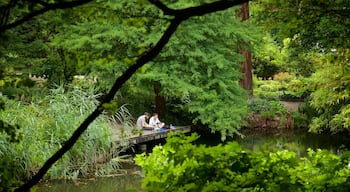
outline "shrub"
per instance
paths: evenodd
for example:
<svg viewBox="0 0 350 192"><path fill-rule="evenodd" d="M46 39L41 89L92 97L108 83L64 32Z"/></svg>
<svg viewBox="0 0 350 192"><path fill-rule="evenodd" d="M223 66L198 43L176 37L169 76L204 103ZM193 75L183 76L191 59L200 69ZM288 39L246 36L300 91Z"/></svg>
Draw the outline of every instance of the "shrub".
<svg viewBox="0 0 350 192"><path fill-rule="evenodd" d="M252 153L235 142L229 142L223 145L219 145L210 147L203 145L196 146L191 143L199 137L194 134L190 137L186 137L182 134L172 136L167 139L167 143L163 146L156 146L151 154L147 156L146 154L137 155L135 159L136 163L142 167L145 175L143 182L142 187L148 191L239 191L283 191L287 192L292 191L308 192L319 191L350 191L350 168L348 167L349 157L346 152L342 155L335 155L326 150L309 150L307 157L299 157L293 152L287 150L283 150L274 152L265 151L256 153Z"/></svg>
<svg viewBox="0 0 350 192"><path fill-rule="evenodd" d="M276 98L290 100L295 100L295 99L299 100L307 98L310 95L311 91L310 87L312 83L312 80L308 78L297 78L287 73L278 73L280 74L276 75L275 80L258 81L257 86L258 87L254 90L254 94L259 97Z"/></svg>

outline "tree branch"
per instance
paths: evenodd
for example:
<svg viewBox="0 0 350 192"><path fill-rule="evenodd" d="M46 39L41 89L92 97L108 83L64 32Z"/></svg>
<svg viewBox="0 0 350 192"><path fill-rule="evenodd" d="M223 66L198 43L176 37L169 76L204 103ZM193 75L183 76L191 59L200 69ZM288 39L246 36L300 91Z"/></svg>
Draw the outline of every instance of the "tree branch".
<svg viewBox="0 0 350 192"><path fill-rule="evenodd" d="M176 10L172 9L168 7L160 1L158 0L149 0L150 3L154 5L161 10L162 10L165 15L175 15Z"/></svg>
<svg viewBox="0 0 350 192"><path fill-rule="evenodd" d="M75 1L58 3L51 4L47 4L42 8L38 10L36 10L11 23L7 23L7 19L6 21L1 23L0 30L0 32L4 32L4 31L15 27L31 19L36 16L40 15L48 11L52 10L61 9L72 8L74 7L83 5L92 1L93 0L73 0ZM10 10L6 10L9 12L10 12Z"/></svg>
<svg viewBox="0 0 350 192"><path fill-rule="evenodd" d="M48 3L40 0L32 0L32 2L35 2L43 6L47 6L51 4Z"/></svg>
<svg viewBox="0 0 350 192"><path fill-rule="evenodd" d="M0 9L1 13L0 26L5 25L7 23L10 13L11 8L14 7L18 0L10 0L10 2L6 5L1 6Z"/></svg>
<svg viewBox="0 0 350 192"><path fill-rule="evenodd" d="M136 71L138 69L158 55L159 53L169 40L172 35L176 30L179 25L182 21L182 20L175 19L171 21L169 26L161 38L155 46L149 51L144 55L139 58L134 65L130 66L116 81L106 96L99 105L84 121L77 129L73 134L55 154L49 158L38 172L38 173L33 176L29 181L14 191L18 192L25 191L30 189L33 186L40 181L40 180L46 173L53 164L58 160L73 146L80 136L88 127L103 111L103 104L111 101L116 93L121 87Z"/></svg>
<svg viewBox="0 0 350 192"><path fill-rule="evenodd" d="M170 24L156 45L143 55L142 55L137 59L136 63L131 66L119 77L118 77L110 90L106 96L96 108L81 124L76 130L73 134L55 154L48 159L37 173L27 182L15 190L17 192L27 191L33 186L38 183L54 163L58 160L72 147L82 134L88 127L103 111L103 104L108 103L113 99L116 93L127 80L131 78L134 73L142 66L156 57L167 43L175 32L177 28L181 23L183 21L192 16L204 15L204 14L226 9L239 4L243 2L247 2L249 0L243 1L244 0L229 1L231 3L227 3L228 1L222 0L217 2L190 8L179 10L177 14L175 14L175 18L170 21ZM179 15L178 13L184 13Z"/></svg>
<svg viewBox="0 0 350 192"><path fill-rule="evenodd" d="M204 4L199 6L186 8L177 10L169 8L164 4L158 0L149 0L149 2L161 9L165 15L169 15L174 16L179 18L183 18L183 20L193 16L201 16L210 13L219 11L224 10L230 7L245 3L251 0L222 0L211 3Z"/></svg>

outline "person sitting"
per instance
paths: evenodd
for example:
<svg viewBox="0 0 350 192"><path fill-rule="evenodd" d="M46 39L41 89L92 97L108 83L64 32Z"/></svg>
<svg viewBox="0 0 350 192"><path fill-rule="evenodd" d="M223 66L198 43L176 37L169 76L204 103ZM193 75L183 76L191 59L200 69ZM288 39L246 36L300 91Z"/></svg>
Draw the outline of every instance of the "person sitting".
<svg viewBox="0 0 350 192"><path fill-rule="evenodd" d="M149 125L154 127L156 129L154 130L161 131L165 129L163 128L165 124L159 120L158 115L157 113L154 113L152 117L151 117L149 121Z"/></svg>
<svg viewBox="0 0 350 192"><path fill-rule="evenodd" d="M137 127L138 129L149 130L153 130L154 128L154 127L148 124L146 120L149 118L149 114L150 113L146 112L144 114L138 117L137 122Z"/></svg>

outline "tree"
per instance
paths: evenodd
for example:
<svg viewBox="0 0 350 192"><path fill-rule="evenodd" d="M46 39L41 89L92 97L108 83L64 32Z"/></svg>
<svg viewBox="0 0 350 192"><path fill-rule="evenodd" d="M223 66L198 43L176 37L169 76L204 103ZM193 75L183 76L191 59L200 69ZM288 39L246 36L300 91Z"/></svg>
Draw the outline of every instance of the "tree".
<svg viewBox="0 0 350 192"><path fill-rule="evenodd" d="M179 109L179 114L191 114L194 120L208 125L214 131L219 131L225 137L234 133L239 129L241 120L246 111L245 102L245 93L241 90L237 83L240 77L239 70L240 66L237 65L242 59L238 53L236 42L240 40L252 41L254 29L247 23L241 23L230 10L208 16L195 17L185 22L161 53L155 58L151 64L143 67L134 76L125 89L127 95L142 95L134 105L142 105L142 100L146 100L150 94L150 90L154 90L156 109L162 116L166 115L165 97L172 101L179 101L179 103L170 103L171 112L175 112L174 108ZM79 63L84 63L84 66L79 69L82 73L106 77L113 77L120 74L134 60L136 55L145 51L160 35L168 23L168 18L152 6L141 2L127 1L120 1L119 5L111 4L99 4L93 13L86 8L76 9L74 18L82 17L81 21L77 19L75 25L68 25L63 28L68 33L57 35L53 41L56 46L75 56ZM169 3L169 6L179 7L190 4L179 1L175 3ZM113 17L107 16L114 12L118 13ZM231 26L227 26L226 22L232 22ZM243 30L234 30L237 28L243 28ZM112 60L117 57L119 61ZM128 7L127 11L124 7ZM121 95L125 95L124 91Z"/></svg>
<svg viewBox="0 0 350 192"><path fill-rule="evenodd" d="M350 57L349 53L332 53L334 54L320 55L318 61L317 70L311 77L313 83L312 85L313 91L311 95L310 105L318 112L312 119L309 130L318 133L325 131L338 132L349 132L350 120L350 91L349 87L350 79L350 68L347 63Z"/></svg>
<svg viewBox="0 0 350 192"><path fill-rule="evenodd" d="M263 25L280 44L287 42L289 53L287 61L289 69L298 75L311 76L312 83L310 87L312 91L310 99L310 104L316 111L310 125L310 131L317 132L328 131L337 132L344 131L349 132L349 99L348 95L349 73L348 65L350 44L349 39L350 18L348 16L350 12L349 2L347 0L333 1L325 1L327 0L315 1L309 0L303 1L283 0L285 1L267 0L256 1L257 9L255 20Z"/></svg>
<svg viewBox="0 0 350 192"><path fill-rule="evenodd" d="M349 19L350 9L348 0L332 1L323 0L319 1L315 1L309 0L303 1L283 0L285 1L271 0L260 0L255 3L258 6L257 11L255 16L257 21L264 25L267 30L272 34L281 42L286 38L290 38L296 47L297 46L302 50L307 50L311 48L320 51L329 51L334 48L349 48L350 44L349 39Z"/></svg>
<svg viewBox="0 0 350 192"><path fill-rule="evenodd" d="M62 25L67 22L63 17L65 12L61 11L56 11L56 13L51 12L34 18L31 20L14 29L11 29L2 34L5 36L2 38L4 43L0 45L0 52L1 54L0 65L3 65L6 70L11 70L15 73L22 73L21 78L28 78L29 75L35 76L44 77L49 81L49 84L54 84L67 83L72 81L73 77L76 73L76 64L68 61L70 56L62 50L51 43L52 39L56 36Z"/></svg>
<svg viewBox="0 0 350 192"><path fill-rule="evenodd" d="M242 75L242 77L240 83L243 88L247 90L248 90L251 95L253 94L252 75L252 68L251 53L249 49L249 43L242 40L243 41L239 43L241 47L240 46L239 52L243 55L245 60L242 63L241 71ZM241 8L237 13L239 17L240 17L242 22L248 19L249 19L249 3L247 2L243 4Z"/></svg>
<svg viewBox="0 0 350 192"><path fill-rule="evenodd" d="M38 182L51 166L66 152L71 148L80 136L87 128L90 123L96 119L103 111L103 104L108 103L112 100L115 94L121 87L136 71L138 69L151 60L157 55L166 44L179 25L184 21L193 16L200 16L205 14L227 9L228 8L242 3L247 1L241 0L235 1L220 1L182 9L171 9L164 4L158 1L149 1L163 11L164 14L172 17L168 27L157 43L145 53L136 59L135 63L129 66L121 76L117 78L115 82L100 104L97 107L82 123L73 134L71 138L67 140L63 147L59 150L50 158L48 160L33 178L16 190L17 191L22 191L28 189ZM45 3L41 2L41 4L44 8L39 12L34 12L28 16L36 15L49 10L60 8L72 7L89 2L90 1L76 1L72 2L61 2L54 4ZM1 30L12 27L16 24L7 24L8 12L2 15L2 20L6 20L2 24ZM18 1L9 1L11 2L2 8L6 7L9 11L14 6L13 3ZM58 6L63 5L65 6Z"/></svg>
<svg viewBox="0 0 350 192"><path fill-rule="evenodd" d="M232 11L229 10L206 16L193 18L186 21L172 38L164 49L154 61L155 65L150 66L146 64L145 71L141 76L141 82L149 82L154 79L158 79L162 86L162 93L171 98L175 98L181 101L180 107L185 112L189 111L194 118L195 123L198 121L209 126L211 130L220 132L223 138L234 133L237 133L243 116L246 112L246 93L240 88L239 81L241 77L239 63L243 60L241 55L238 52L237 42L243 39L251 41L254 36L250 32L256 31L250 27L248 23L244 23L240 22ZM236 30L232 26L241 26L242 30ZM219 20L223 22L216 22Z"/></svg>

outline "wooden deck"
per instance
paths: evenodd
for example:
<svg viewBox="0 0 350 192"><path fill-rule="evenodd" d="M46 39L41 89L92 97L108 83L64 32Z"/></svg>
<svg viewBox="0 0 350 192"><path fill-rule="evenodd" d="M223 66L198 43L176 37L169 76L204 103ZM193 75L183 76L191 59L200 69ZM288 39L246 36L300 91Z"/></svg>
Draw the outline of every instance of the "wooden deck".
<svg viewBox="0 0 350 192"><path fill-rule="evenodd" d="M175 130L169 130L167 129L163 131L159 132L151 130L143 130L143 131L142 135L138 134L137 135L131 134L127 135L125 139L120 139L120 133L117 128L113 128L113 141L117 143L117 145L131 145L145 143L147 142L156 140L166 138L169 132L175 132L173 133L180 132L187 133L191 132L191 127L189 126L175 126Z"/></svg>

